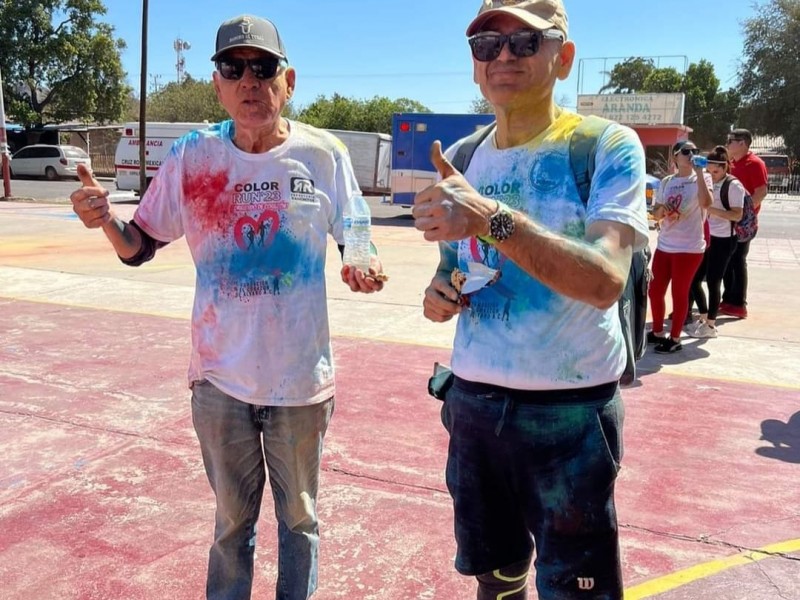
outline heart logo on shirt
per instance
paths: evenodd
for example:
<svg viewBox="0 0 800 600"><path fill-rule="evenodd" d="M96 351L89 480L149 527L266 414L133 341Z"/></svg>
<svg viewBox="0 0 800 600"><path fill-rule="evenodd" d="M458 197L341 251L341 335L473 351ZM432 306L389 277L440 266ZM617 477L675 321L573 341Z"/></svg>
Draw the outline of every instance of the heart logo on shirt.
<svg viewBox="0 0 800 600"><path fill-rule="evenodd" d="M277 211L267 210L262 213L257 220L249 216L243 216L237 222L234 229L234 234L236 243L241 249L246 251L259 247L268 247L274 239L280 226L280 216Z"/></svg>

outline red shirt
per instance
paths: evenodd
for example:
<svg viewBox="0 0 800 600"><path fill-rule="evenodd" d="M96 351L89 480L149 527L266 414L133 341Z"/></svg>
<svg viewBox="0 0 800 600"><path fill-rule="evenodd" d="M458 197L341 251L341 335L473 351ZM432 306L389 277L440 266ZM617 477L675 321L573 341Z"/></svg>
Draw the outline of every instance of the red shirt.
<svg viewBox="0 0 800 600"><path fill-rule="evenodd" d="M763 160L749 151L746 155L738 160L731 160L731 174L737 178L741 182L748 194L752 196L757 188L767 185L768 180L767 175L767 169ZM757 212L761 209L759 205Z"/></svg>

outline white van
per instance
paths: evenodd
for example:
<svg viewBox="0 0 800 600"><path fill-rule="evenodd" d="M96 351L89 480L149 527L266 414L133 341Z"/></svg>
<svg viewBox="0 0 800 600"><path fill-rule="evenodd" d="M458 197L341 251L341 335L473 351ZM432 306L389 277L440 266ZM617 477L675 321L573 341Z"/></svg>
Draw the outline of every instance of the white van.
<svg viewBox="0 0 800 600"><path fill-rule="evenodd" d="M168 154L174 142L185 134L195 130L207 128L210 124L206 121L197 123L185 123L147 122L146 127L146 161L147 183L151 180ZM116 184L118 190L127 190L139 193L140 184L139 163L139 122L130 122L123 125L122 135L116 149L115 158Z"/></svg>

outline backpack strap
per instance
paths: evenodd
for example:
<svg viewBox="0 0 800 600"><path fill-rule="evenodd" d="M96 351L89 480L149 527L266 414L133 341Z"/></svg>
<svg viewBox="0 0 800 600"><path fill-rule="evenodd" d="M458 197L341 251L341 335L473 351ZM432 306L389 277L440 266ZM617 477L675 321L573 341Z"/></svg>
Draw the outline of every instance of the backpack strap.
<svg viewBox="0 0 800 600"><path fill-rule="evenodd" d="M462 140L456 149L455 154L451 163L459 172L463 174L467 168L474 153L477 148L495 129L495 124L494 122L477 130Z"/></svg>
<svg viewBox="0 0 800 600"><path fill-rule="evenodd" d="M720 191L720 200L722 204L726 211L730 211L729 196L729 189L732 179L732 175L727 175L723 181ZM730 223L731 231L731 237L735 236L735 224L732 220Z"/></svg>
<svg viewBox="0 0 800 600"><path fill-rule="evenodd" d="M583 118L570 137L569 148L570 163L579 195L585 207L588 203L592 179L594 171L597 146L602 135L611 123L611 121L593 115Z"/></svg>

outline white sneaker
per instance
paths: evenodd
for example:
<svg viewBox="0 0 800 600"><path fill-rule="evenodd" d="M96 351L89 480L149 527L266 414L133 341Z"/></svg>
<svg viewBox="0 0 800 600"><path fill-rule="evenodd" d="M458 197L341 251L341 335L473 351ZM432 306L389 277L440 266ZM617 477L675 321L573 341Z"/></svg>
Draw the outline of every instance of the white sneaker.
<svg viewBox="0 0 800 600"><path fill-rule="evenodd" d="M693 331L687 332L690 337L703 339L706 338L715 338L718 336L716 327L708 325L706 322L701 322Z"/></svg>

